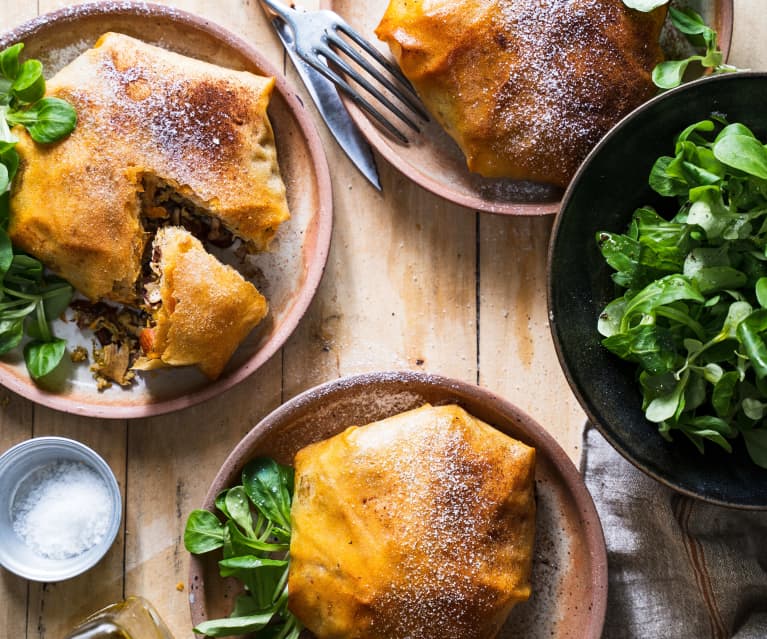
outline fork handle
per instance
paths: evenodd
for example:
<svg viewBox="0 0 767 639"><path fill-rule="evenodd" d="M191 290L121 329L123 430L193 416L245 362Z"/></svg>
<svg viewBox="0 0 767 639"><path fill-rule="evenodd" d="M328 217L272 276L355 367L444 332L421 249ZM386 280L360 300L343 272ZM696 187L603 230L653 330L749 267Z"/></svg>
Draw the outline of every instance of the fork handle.
<svg viewBox="0 0 767 639"><path fill-rule="evenodd" d="M292 25L294 21L293 17L295 13L295 10L283 3L276 0L260 0L260 2L265 11L273 17L279 17L281 18L290 25Z"/></svg>

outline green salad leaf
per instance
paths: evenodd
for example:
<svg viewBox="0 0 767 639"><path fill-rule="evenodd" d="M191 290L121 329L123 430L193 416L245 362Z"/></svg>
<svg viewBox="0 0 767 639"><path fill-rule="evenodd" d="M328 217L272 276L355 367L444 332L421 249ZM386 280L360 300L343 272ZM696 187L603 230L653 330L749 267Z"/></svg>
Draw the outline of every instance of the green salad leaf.
<svg viewBox="0 0 767 639"><path fill-rule="evenodd" d="M8 94L10 89L11 84L15 81L20 71L19 55L24 46L23 43L19 43L0 51L0 75L6 81L0 85L0 92Z"/></svg>
<svg viewBox="0 0 767 639"><path fill-rule="evenodd" d="M293 490L293 475L292 470L280 465L273 460L265 459L257 459L246 465L243 471L243 482L244 490L247 495L264 515L275 524L273 534L289 534L290 528L290 496Z"/></svg>
<svg viewBox="0 0 767 639"><path fill-rule="evenodd" d="M718 36L716 31L707 25L701 15L689 7L678 8L669 4L668 13L672 25L694 46L702 52L680 60L668 60L661 62L653 69L652 76L653 84L662 89L669 89L680 85L686 71L690 64L696 63L709 70L713 73L721 73L738 71L736 67L724 63L724 55L718 47ZM650 12L661 6L668 5L671 0L622 0L628 8L644 12Z"/></svg>
<svg viewBox="0 0 767 639"><path fill-rule="evenodd" d="M74 112L72 106L67 102L59 98L51 97L46 97L37 100L26 109L22 111L9 111L6 115L7 122L12 125L21 124L25 127L34 141L43 144L54 142L69 134L73 129L76 121L73 117Z"/></svg>
<svg viewBox="0 0 767 639"><path fill-rule="evenodd" d="M66 341L59 338L54 338L48 334L47 340L33 341L27 343L24 347L24 356L30 374L35 380L52 372L58 365L62 359L66 349Z"/></svg>
<svg viewBox="0 0 767 639"><path fill-rule="evenodd" d="M10 91L13 99L20 104L31 104L41 99L45 93L45 81L43 75L42 63L38 60L28 59L18 66L16 76L11 84Z"/></svg>
<svg viewBox="0 0 767 639"><path fill-rule="evenodd" d="M681 8L669 6L669 17L672 25L687 38L690 43L700 49L702 53L693 55L681 60L668 60L660 63L653 69L652 78L655 85L662 89L667 89L675 87L681 84L685 71L691 63L696 63L709 70L713 73L722 73L738 71L736 67L724 63L724 55L718 47L718 36L716 31L707 25L701 15L689 7Z"/></svg>
<svg viewBox="0 0 767 639"><path fill-rule="evenodd" d="M35 141L45 143L55 142L69 134L76 127L77 117L74 108L64 100L44 97L46 87L42 64L39 60L31 59L20 62L20 54L23 49L23 43L18 43L0 52L0 107L4 107L0 112L2 123L0 130L0 141L11 142L15 140L8 129L8 125L23 124L29 131L32 126L41 122L55 122L55 128L46 132L48 135L40 136L38 131L29 133Z"/></svg>
<svg viewBox="0 0 767 639"><path fill-rule="evenodd" d="M235 577L243 583L244 593L237 598L230 617L204 621L193 629L196 633L217 637L252 633L256 639L297 639L303 626L287 607L287 586L291 529L290 513L294 484L293 469L268 458L257 458L247 463L242 473L242 484L223 491L216 497L215 507L224 516L224 522L214 513L204 510L194 510L188 517L184 534L184 545L190 553L201 554L220 549L223 556L219 563L221 577Z"/></svg>
<svg viewBox="0 0 767 639"><path fill-rule="evenodd" d="M10 190L19 165L19 157L15 148L17 141L10 128L19 124L25 127L34 141L40 143L52 143L68 135L74 129L77 120L74 108L67 102L58 98L45 97L45 82L42 65L37 59L19 60L24 44L19 43L0 51L0 355L21 345L25 336L29 338L23 349L24 359L31 377L36 380L50 374L62 360L66 350L66 342L54 336L50 327L50 321L62 313L68 305L73 293L72 287L61 279L46 276L41 262L13 248L7 231L10 215Z"/></svg>
<svg viewBox="0 0 767 639"><path fill-rule="evenodd" d="M649 175L649 186L675 203L672 215L666 216L647 206L637 209L625 234L598 232L595 239L621 293L604 308L597 325L604 346L618 357L637 364L645 415L668 440L679 431L704 453L706 441L731 452L733 440L741 436L753 462L767 469L767 149L748 127L741 123L728 124L719 116L692 124L677 136L673 155L658 157Z"/></svg>

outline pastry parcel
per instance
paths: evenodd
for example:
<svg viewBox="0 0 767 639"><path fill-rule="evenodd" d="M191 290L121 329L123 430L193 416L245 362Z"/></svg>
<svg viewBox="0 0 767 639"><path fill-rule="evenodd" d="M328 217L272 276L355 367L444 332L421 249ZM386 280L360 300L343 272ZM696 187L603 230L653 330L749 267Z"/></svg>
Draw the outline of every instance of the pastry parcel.
<svg viewBox="0 0 767 639"><path fill-rule="evenodd" d="M531 180L565 187L584 157L614 123L657 92L651 80L651 70L663 58L658 38L665 16L665 6L648 13L627 8L622 0L391 0L375 34L386 43L432 114L464 152L469 169L484 176Z"/></svg>
<svg viewBox="0 0 767 639"><path fill-rule="evenodd" d="M255 250L265 249L281 223L289 217L284 184L280 175L273 132L266 111L275 79L220 67L155 47L125 35L109 33L48 81L48 94L68 100L78 112L78 126L68 138L51 146L35 145L21 127L16 128L21 165L12 194L10 232L14 244L32 254L91 300L109 300L131 304L141 297L141 258L156 226L168 223L196 226L203 239L221 243L236 237Z"/></svg>
<svg viewBox="0 0 767 639"><path fill-rule="evenodd" d="M141 332L140 341L143 353L134 366L138 370L169 366L195 365L208 377L214 379L219 376L225 365L240 343L268 312L265 298L233 268L223 264L205 250L199 241L182 227L165 227L158 231L153 244L152 277L147 284L146 297L151 313L151 325Z"/></svg>
<svg viewBox="0 0 767 639"><path fill-rule="evenodd" d="M351 427L333 438L305 447L296 455L289 579L289 608L320 639L490 639L496 635L514 604L529 598L535 524L534 481L535 450L512 439L454 405L435 407L427 405L363 427Z"/></svg>

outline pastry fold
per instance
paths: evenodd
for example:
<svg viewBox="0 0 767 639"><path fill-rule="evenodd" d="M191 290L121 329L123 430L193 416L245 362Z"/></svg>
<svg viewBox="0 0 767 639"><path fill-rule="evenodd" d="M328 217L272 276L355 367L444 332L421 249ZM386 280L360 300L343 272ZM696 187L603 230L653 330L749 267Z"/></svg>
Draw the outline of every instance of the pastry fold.
<svg viewBox="0 0 767 639"><path fill-rule="evenodd" d="M240 343L268 312L266 299L233 268L222 263L206 251L198 240L182 227L164 227L158 231L153 244L153 267L157 278L154 284L159 300L153 312L153 327L145 329L139 337L144 354L134 365L134 369L143 370L161 367L195 365L210 379L217 378Z"/></svg>

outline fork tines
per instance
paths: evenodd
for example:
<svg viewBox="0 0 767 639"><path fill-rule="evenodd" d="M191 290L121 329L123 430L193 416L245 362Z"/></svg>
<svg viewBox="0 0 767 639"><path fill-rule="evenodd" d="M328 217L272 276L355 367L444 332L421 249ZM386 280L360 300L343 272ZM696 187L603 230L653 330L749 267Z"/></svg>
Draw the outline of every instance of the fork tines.
<svg viewBox="0 0 767 639"><path fill-rule="evenodd" d="M310 64L331 81L357 105L371 116L374 120L403 144L408 144L408 137L368 99L332 67L337 68L356 85L362 89L412 130L419 134L420 127L416 120L428 121L428 116L411 84L396 65L386 58L383 54L337 15L325 32L322 43L313 50L317 57L325 60L315 63L307 59ZM360 48L355 48L343 35ZM376 86L370 78L379 84L384 90ZM362 54L361 48L369 57Z"/></svg>

